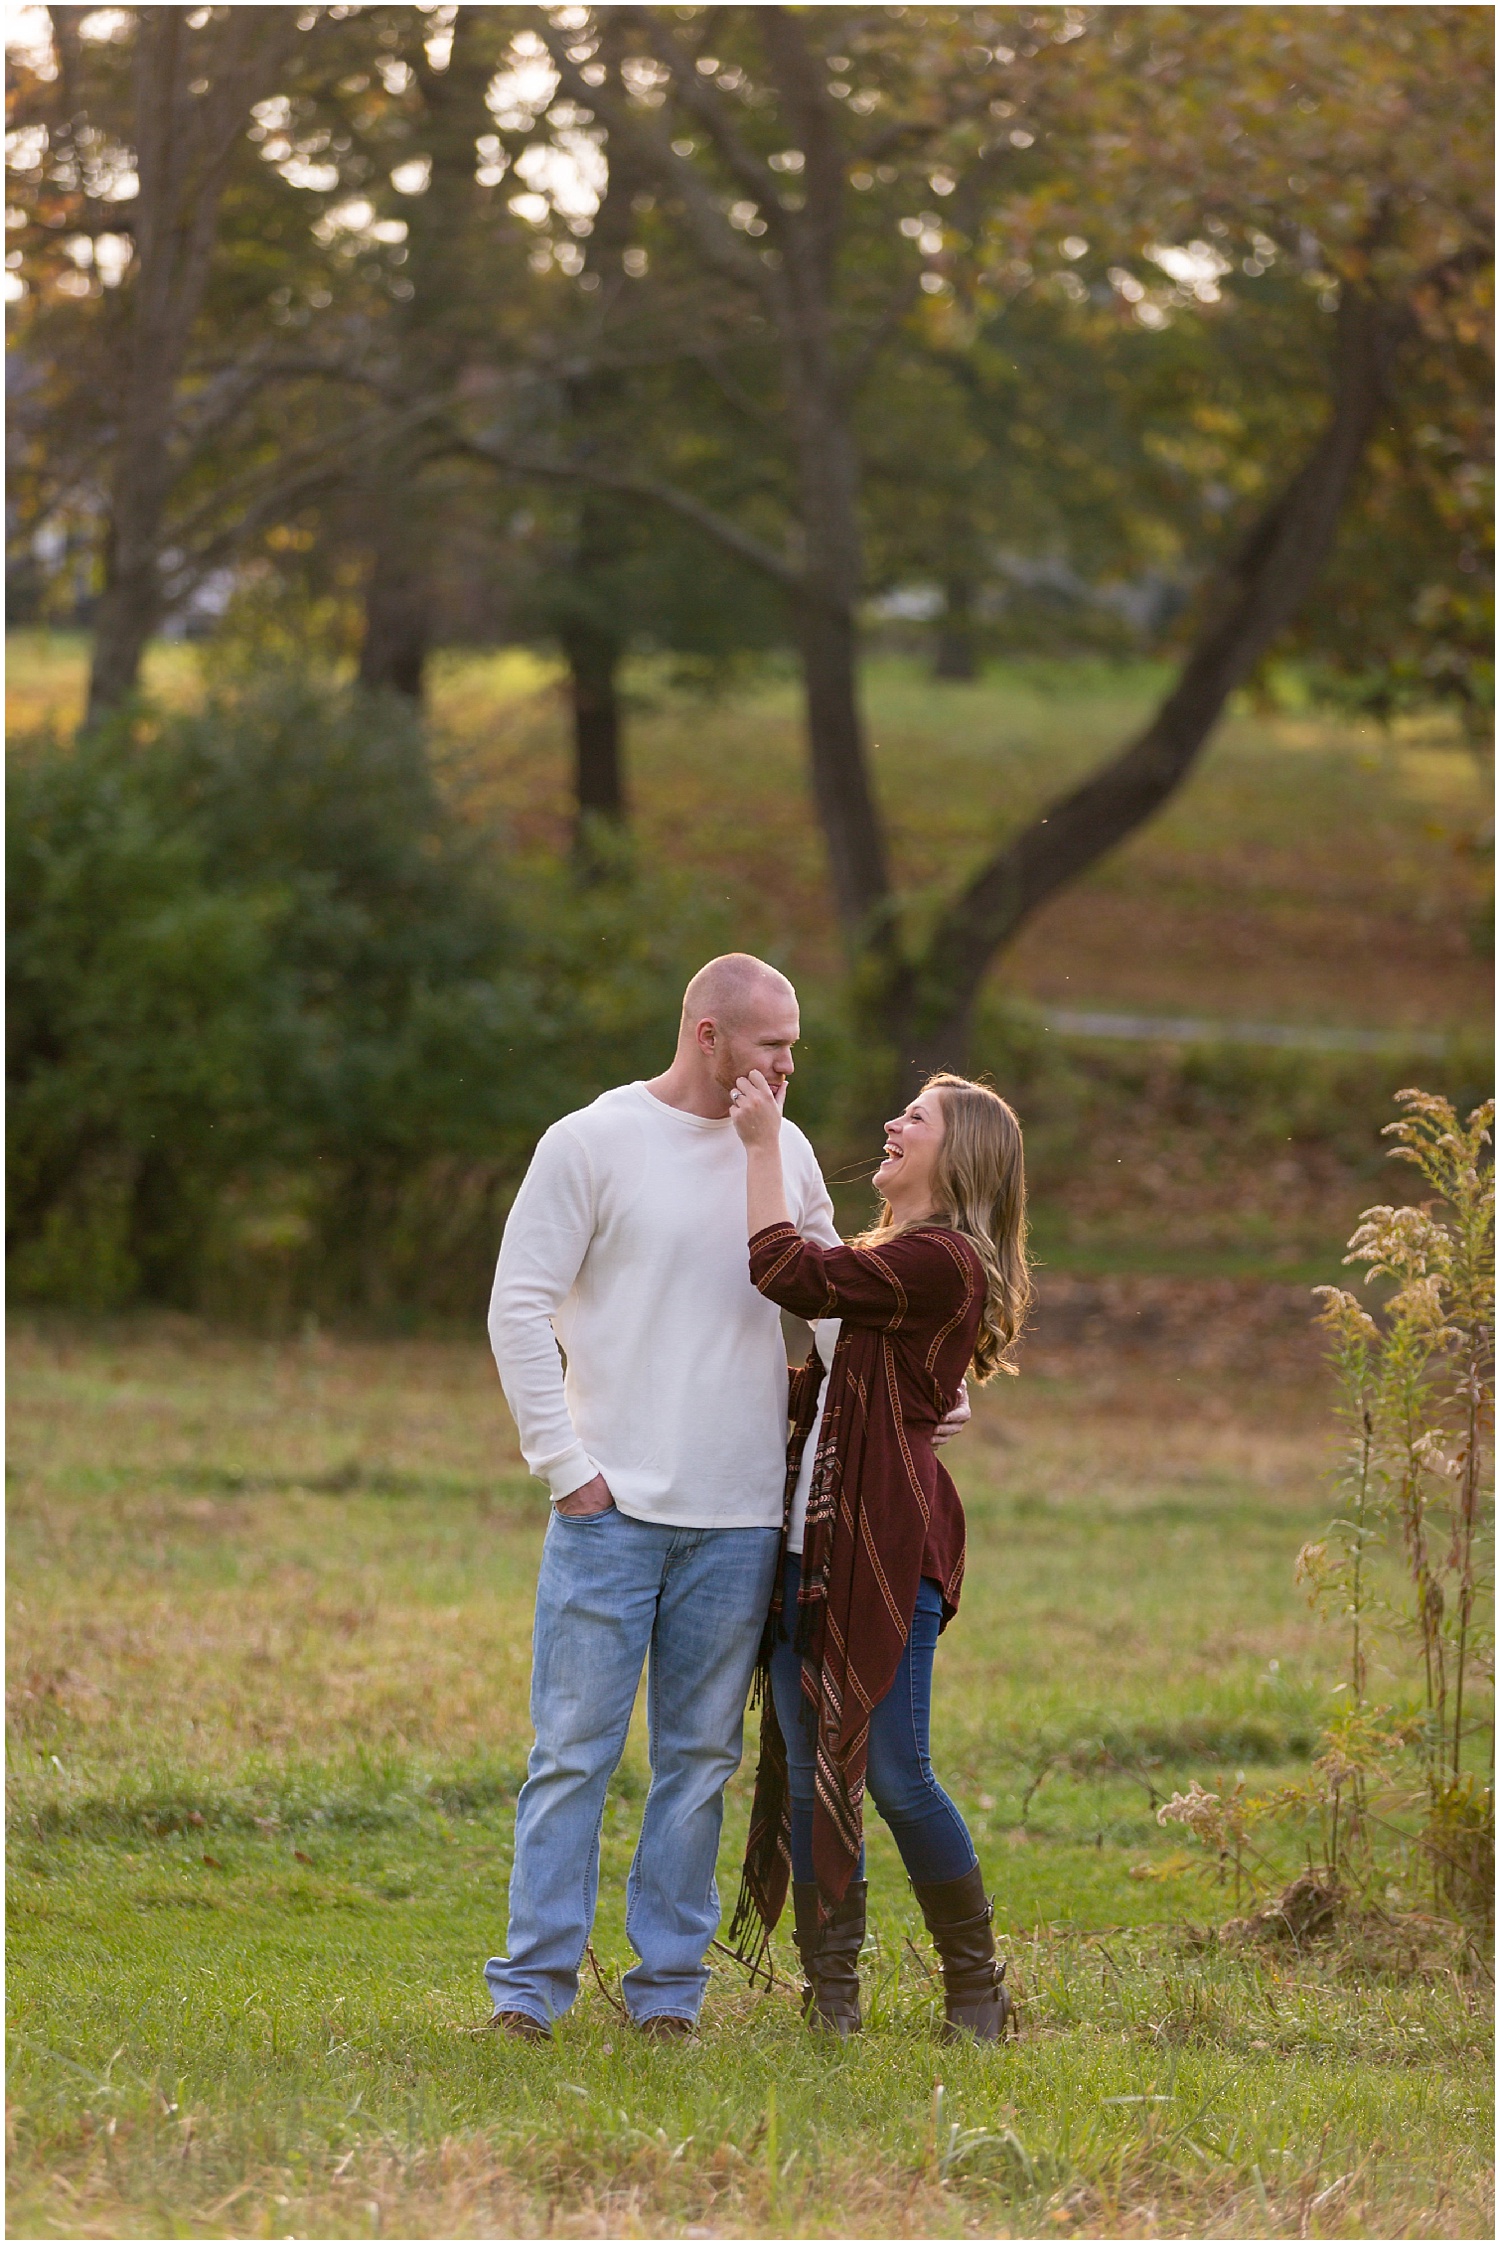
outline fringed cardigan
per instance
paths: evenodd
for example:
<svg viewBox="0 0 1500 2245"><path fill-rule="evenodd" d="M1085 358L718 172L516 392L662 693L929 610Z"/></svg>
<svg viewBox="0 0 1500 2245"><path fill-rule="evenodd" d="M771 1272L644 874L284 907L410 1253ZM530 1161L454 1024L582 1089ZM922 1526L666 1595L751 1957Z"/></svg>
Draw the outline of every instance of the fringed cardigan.
<svg viewBox="0 0 1500 2245"><path fill-rule="evenodd" d="M920 1578L929 1574L942 1588L945 1624L957 1608L964 1566L964 1518L957 1491L932 1447L932 1432L954 1406L978 1336L986 1283L978 1252L964 1235L940 1225L918 1226L876 1246L822 1248L782 1223L759 1232L750 1242L750 1275L762 1294L805 1319L841 1318L808 1500L795 1640L802 1655L804 1713L815 1742L814 1864L824 1909L842 1899L859 1857L870 1714L891 1686L910 1631ZM758 1679L761 1745L742 1889L730 1936L748 1962L758 1957L784 1905L790 1874L790 1821L785 1749L766 1675L771 1648L784 1628L779 1567ZM822 1381L816 1348L793 1380L785 1522Z"/></svg>

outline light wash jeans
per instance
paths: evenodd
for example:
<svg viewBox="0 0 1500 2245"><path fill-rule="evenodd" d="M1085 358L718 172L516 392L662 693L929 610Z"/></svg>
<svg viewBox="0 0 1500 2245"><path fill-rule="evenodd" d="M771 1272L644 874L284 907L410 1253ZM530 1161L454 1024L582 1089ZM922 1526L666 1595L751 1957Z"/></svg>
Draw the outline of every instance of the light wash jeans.
<svg viewBox="0 0 1500 2245"><path fill-rule="evenodd" d="M779 1541L778 1529L676 1529L639 1521L612 1509L576 1520L554 1512L547 1531L537 1589L531 1695L535 1739L517 1809L506 1957L491 1959L484 1972L496 2009L521 2011L544 2023L566 2011L574 2000L597 1900L600 1837L607 1786L622 1754L642 1667L649 1653L648 1730L651 1782L627 1889L626 1932L640 1961L623 1979L630 2016L696 2016L709 1978L703 1960L721 1916L714 1874L725 1786L741 1758L744 1708L769 1601Z"/></svg>

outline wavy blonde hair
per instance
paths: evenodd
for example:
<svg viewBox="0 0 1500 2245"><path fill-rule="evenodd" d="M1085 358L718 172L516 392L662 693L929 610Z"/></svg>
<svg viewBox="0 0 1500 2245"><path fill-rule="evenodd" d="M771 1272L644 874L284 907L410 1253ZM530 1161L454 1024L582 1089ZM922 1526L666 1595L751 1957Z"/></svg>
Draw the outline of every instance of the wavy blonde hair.
<svg viewBox="0 0 1500 2245"><path fill-rule="evenodd" d="M1027 1260L1027 1228L1023 1138L1019 1122L1008 1102L989 1086L946 1071L931 1075L920 1089L940 1099L944 1128L933 1176L937 1220L966 1236L978 1251L985 1274L985 1302L971 1369L981 1385L999 1371L1016 1373L1008 1353L1019 1336L1033 1295ZM896 1224L888 1204L883 1203L880 1220L857 1244L875 1245L915 1226Z"/></svg>

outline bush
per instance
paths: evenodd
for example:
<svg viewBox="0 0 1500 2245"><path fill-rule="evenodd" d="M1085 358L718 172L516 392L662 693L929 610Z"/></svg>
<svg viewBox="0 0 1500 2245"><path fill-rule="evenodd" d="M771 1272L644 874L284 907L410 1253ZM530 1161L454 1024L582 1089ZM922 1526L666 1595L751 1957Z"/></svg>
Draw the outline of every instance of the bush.
<svg viewBox="0 0 1500 2245"><path fill-rule="evenodd" d="M126 728L67 751L49 743L13 762L8 788L10 1215L16 1292L100 1309L130 1298L155 1276L175 1239L193 1235L222 1176L245 1154L265 1116L268 1075L266 987L283 902L272 892L226 891L210 882L201 838L166 809L161 756L136 753Z"/></svg>
<svg viewBox="0 0 1500 2245"><path fill-rule="evenodd" d="M10 1214L13 1288L19 1297L103 1309L139 1298L265 1314L305 1307L471 1309L481 1302L506 1204L540 1130L611 1083L658 1065L671 1040L682 984L713 935L699 906L633 880L626 865L582 892L562 877L523 872L435 786L417 719L395 700L276 676L217 694L198 714L121 716L71 747L49 738L21 745L10 784L11 1080Z"/></svg>

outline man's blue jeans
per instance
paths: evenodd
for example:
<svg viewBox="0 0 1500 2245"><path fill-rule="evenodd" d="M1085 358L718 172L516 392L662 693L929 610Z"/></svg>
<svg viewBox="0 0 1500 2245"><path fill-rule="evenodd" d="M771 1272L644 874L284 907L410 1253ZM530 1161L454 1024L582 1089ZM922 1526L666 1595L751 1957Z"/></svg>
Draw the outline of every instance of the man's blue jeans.
<svg viewBox="0 0 1500 2245"><path fill-rule="evenodd" d="M553 1514L546 1536L536 1598L531 1699L535 1739L517 1809L506 1957L489 1960L485 1975L495 2006L548 2021L573 2003L597 1900L600 1835L607 1787L623 1750L642 1668L649 1654L647 1706L651 1782L627 1890L626 1931L640 1961L623 1979L631 2017L696 2016L709 1978L703 1961L721 1912L714 1875L725 1785L741 1759L744 1708L770 1597L779 1539L778 1529L673 1529L636 1520L612 1508L586 1519Z"/></svg>

